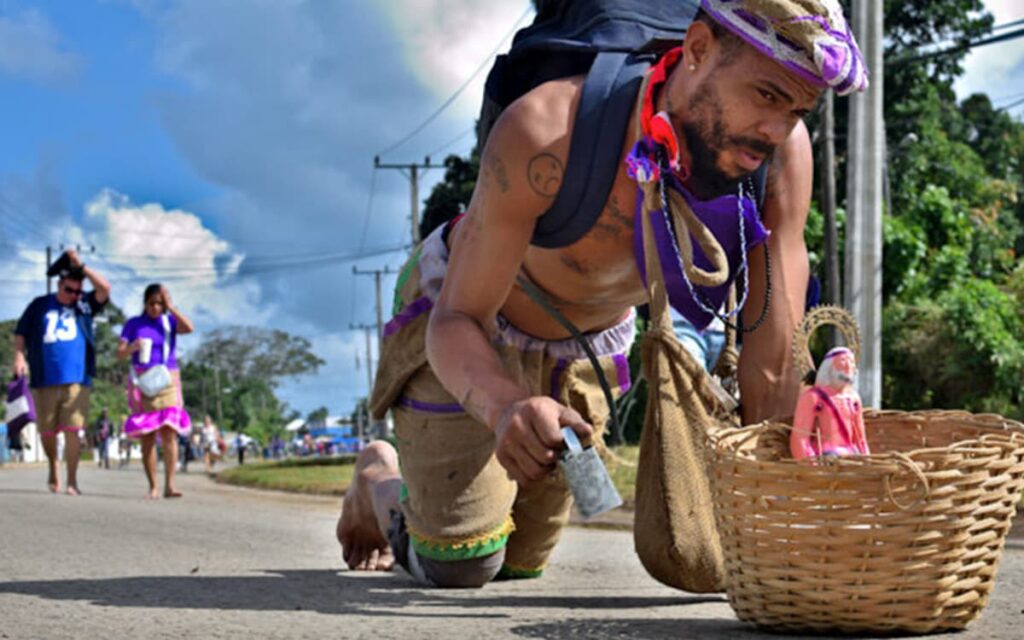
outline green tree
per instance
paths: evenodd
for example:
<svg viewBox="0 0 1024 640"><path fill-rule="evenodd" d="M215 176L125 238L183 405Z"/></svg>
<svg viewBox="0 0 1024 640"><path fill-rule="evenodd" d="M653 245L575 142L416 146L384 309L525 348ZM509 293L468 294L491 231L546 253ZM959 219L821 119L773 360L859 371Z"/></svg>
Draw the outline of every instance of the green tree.
<svg viewBox="0 0 1024 640"><path fill-rule="evenodd" d="M1023 357L1021 289L1014 285L1021 270L1018 255L1024 244L1021 222L1021 173L1024 127L994 107L986 96L974 95L957 104L952 82L961 74L965 48L953 54L921 59L919 54L975 41L989 32L993 21L979 0L942 0L928 3L886 2L885 112L891 209L884 216L883 341L884 402L889 406L908 409L943 407L1021 415L1019 384Z"/></svg>
<svg viewBox="0 0 1024 640"><path fill-rule="evenodd" d="M294 414L274 393L281 380L316 372L325 362L311 352L311 345L307 339L278 330L253 327L223 327L206 334L201 343L185 361L182 369L183 389L186 405L194 415L210 414L217 416L223 428L242 431L262 442L279 433Z"/></svg>
<svg viewBox="0 0 1024 640"><path fill-rule="evenodd" d="M475 149L467 160L455 155L449 155L444 162L446 169L444 179L435 185L430 195L425 202L420 227L420 237L425 237L438 226L466 211L471 198L479 168L479 157Z"/></svg>
<svg viewBox="0 0 1024 640"><path fill-rule="evenodd" d="M321 424L325 423L329 415L329 411L326 407L322 406L310 412L306 417L307 423Z"/></svg>

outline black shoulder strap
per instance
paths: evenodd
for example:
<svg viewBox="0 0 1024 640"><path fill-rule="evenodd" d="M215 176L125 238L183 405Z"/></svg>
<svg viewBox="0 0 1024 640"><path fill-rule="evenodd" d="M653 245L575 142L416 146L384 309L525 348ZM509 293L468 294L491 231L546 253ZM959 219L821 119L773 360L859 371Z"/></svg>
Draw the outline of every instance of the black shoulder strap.
<svg viewBox="0 0 1024 640"><path fill-rule="evenodd" d="M618 170L621 150L642 78L654 56L611 52L602 52L597 54L584 83L574 124L569 156L562 184L551 208L538 220L531 243L546 248L566 246L578 240L591 229L604 208Z"/></svg>
<svg viewBox="0 0 1024 640"><path fill-rule="evenodd" d="M618 422L614 400L609 384L596 355L587 339L574 324L558 311L535 285L520 274L516 280L527 295L557 321L561 326L567 330L582 348L595 372L599 383L609 408L609 418L608 426L613 434L621 433Z"/></svg>
<svg viewBox="0 0 1024 640"><path fill-rule="evenodd" d="M561 186L550 209L538 219L531 242L535 246L546 248L564 247L574 243L592 229L606 204L619 167L621 150L644 73L655 58L654 54L602 52L597 54L584 83L574 124L569 156ZM768 167L767 161L752 176L758 210L763 209Z"/></svg>
<svg viewBox="0 0 1024 640"><path fill-rule="evenodd" d="M766 192L767 179L770 161L766 159L762 164L755 172L752 176L754 190L755 200L759 214L763 212L763 208Z"/></svg>

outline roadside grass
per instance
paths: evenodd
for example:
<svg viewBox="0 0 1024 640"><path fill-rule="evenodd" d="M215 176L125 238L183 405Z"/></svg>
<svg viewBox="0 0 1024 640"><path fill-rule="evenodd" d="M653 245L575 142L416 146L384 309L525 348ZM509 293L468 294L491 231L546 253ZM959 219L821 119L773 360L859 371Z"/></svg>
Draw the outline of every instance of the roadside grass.
<svg viewBox="0 0 1024 640"><path fill-rule="evenodd" d="M343 495L352 480L354 465L354 456L346 456L331 458L305 458L273 462L257 462L228 469L218 474L217 480L229 484L265 489L324 495Z"/></svg>
<svg viewBox="0 0 1024 640"><path fill-rule="evenodd" d="M279 462L258 462L227 469L217 476L218 481L230 484L256 488L326 495L343 495L352 479L354 464L354 456L330 458L308 458L292 459ZM623 498L627 509L633 509L635 487L636 469L639 447L635 445L626 445L610 449L615 457L605 460L613 481Z"/></svg>
<svg viewBox="0 0 1024 640"><path fill-rule="evenodd" d="M624 502L623 507L629 510L633 510L635 503L635 487L639 449L639 445L624 445L609 448L615 457L605 461L610 475L614 484L622 497Z"/></svg>

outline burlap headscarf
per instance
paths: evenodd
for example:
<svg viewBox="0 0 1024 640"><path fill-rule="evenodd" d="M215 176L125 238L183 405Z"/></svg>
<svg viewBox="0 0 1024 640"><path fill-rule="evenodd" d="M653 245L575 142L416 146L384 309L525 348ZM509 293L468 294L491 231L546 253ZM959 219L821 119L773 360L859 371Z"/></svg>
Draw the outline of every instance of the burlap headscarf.
<svg viewBox="0 0 1024 640"><path fill-rule="evenodd" d="M837 0L701 0L702 9L717 22L766 55L776 60L813 84L833 89L839 96L866 89L868 72L856 42Z"/></svg>

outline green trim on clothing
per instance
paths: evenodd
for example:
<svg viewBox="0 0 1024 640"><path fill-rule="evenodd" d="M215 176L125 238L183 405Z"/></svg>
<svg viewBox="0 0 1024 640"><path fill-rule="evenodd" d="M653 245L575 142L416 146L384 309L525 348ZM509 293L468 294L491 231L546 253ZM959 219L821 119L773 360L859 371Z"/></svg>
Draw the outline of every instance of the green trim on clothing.
<svg viewBox="0 0 1024 640"><path fill-rule="evenodd" d="M413 270L417 265L421 255L422 249L422 244L415 251L399 274L394 290L392 314L394 316L401 312L404 304L400 296L400 293L407 282Z"/></svg>
<svg viewBox="0 0 1024 640"><path fill-rule="evenodd" d="M507 543L509 534L499 534L485 541L469 544L460 543L456 544L437 544L421 539L410 531L410 538L413 548L420 556L440 561L448 561L467 560L491 555L501 550Z"/></svg>
<svg viewBox="0 0 1024 640"><path fill-rule="evenodd" d="M533 570L529 569L514 567L504 564L496 577L497 580L530 579L542 577L544 569L537 569Z"/></svg>

